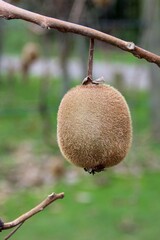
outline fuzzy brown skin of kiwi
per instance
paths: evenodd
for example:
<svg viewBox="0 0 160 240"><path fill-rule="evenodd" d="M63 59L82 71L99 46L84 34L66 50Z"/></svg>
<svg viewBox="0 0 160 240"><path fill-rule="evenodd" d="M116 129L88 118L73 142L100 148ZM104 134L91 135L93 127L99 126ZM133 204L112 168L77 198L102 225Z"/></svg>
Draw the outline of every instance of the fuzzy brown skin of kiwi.
<svg viewBox="0 0 160 240"><path fill-rule="evenodd" d="M87 85L80 85L68 91L61 101L58 112L57 125L57 132L58 144L63 155L67 160L80 167L87 169L95 169L99 170L116 165L124 159L131 145L132 139L132 126L130 114L128 106L123 96L114 88L108 85L98 84L89 84Z"/></svg>

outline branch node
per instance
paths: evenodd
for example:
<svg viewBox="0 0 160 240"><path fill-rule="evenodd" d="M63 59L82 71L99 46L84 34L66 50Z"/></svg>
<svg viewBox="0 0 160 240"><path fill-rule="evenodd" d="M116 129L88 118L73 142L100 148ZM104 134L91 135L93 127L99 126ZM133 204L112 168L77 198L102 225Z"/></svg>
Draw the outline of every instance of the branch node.
<svg viewBox="0 0 160 240"><path fill-rule="evenodd" d="M56 194L54 193L52 193L48 195L48 198L52 199L52 198L56 196Z"/></svg>
<svg viewBox="0 0 160 240"><path fill-rule="evenodd" d="M132 42L128 42L127 45L127 49L132 50L136 49L135 48L135 44Z"/></svg>
<svg viewBox="0 0 160 240"><path fill-rule="evenodd" d="M44 21L39 25L43 28L46 29L50 29L50 27L46 21Z"/></svg>

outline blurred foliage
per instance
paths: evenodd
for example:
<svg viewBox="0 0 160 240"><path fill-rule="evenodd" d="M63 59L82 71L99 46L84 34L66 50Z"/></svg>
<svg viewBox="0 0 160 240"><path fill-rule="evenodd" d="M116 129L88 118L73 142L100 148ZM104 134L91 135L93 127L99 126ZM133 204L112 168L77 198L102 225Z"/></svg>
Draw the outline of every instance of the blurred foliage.
<svg viewBox="0 0 160 240"><path fill-rule="evenodd" d="M20 143L22 139L28 139L32 140L35 139L41 142L42 136L43 123L40 116L39 107L40 102L41 98L40 93L40 83L39 79L35 79L35 78L31 80L26 84L22 81L20 77L15 78L11 84L6 77L1 78L0 98L2 99L0 105L0 129L1 135L0 133L1 151L5 145L9 144L10 145L15 145L17 142ZM49 90L47 99L47 103L49 110L51 113L52 124L53 128L52 131L54 136L56 133L56 117L58 106L60 99L60 88L55 87L60 84L56 81L49 81ZM57 89L55 92L55 88Z"/></svg>
<svg viewBox="0 0 160 240"><path fill-rule="evenodd" d="M158 200L160 196L159 186L160 182L159 173L147 173L140 177L115 175L112 176L111 181L102 186L97 185L94 180L95 176L86 175L81 178L77 184L69 185L64 181L58 184L54 188L48 188L32 189L32 191L22 191L18 194L13 195L1 206L1 217L6 220L10 220L17 217L17 215L26 211L33 207L52 191L60 192L65 190L65 199L57 201L25 223L19 231L15 235L13 239L19 240L21 239L25 240L29 239L39 240L44 239L49 240L53 238L53 237L58 240L71 240L75 239L82 240L92 239L95 240L99 238L103 240L107 239L122 240L138 239L139 240L155 240L159 238L159 231L160 217L158 213L160 209ZM0 233L2 238L7 235L7 231Z"/></svg>
<svg viewBox="0 0 160 240"><path fill-rule="evenodd" d="M58 106L61 98L59 93L61 81L53 79L47 83L49 84L47 99L47 104L52 121L52 129L49 129L54 140L52 147L48 147L44 140L43 131L43 123L39 111L40 89L41 81L37 78L29 78L27 84L23 82L19 75L12 77L12 82L5 76L1 76L0 99L1 99L0 108L0 143L1 165L0 175L1 199L0 203L1 209L1 218L6 221L13 219L18 215L30 209L43 199L46 195L54 190L55 192L65 191L66 195L64 200L60 200L54 203L41 213L28 221L24 225L15 235L15 239L51 239L53 235L57 239L96 239L100 236L102 240L108 238L116 240L123 239L137 239L144 240L157 239L159 235L159 229L160 219L158 214L160 193L159 188L159 162L157 165L157 161L159 154L159 148L151 144L151 140L149 136L149 100L147 91L123 91L130 108L133 120L134 138L132 149L127 158L122 165L108 170L95 176L85 175L81 169L78 179L73 182L68 181L65 175L51 187L44 185L20 188L16 185L14 187L14 174L18 175L18 172L13 171L16 160L15 152L24 141L32 142L34 153L33 157L38 162L41 155L48 153L53 155L59 153L56 141L56 118ZM25 166L25 171L29 176L33 170L29 163L22 162ZM3 182L11 181L12 190L6 190L9 188ZM7 231L0 233L2 237L6 235ZM21 156L25 162L25 157L22 150ZM23 185L24 175L19 183ZM68 163L66 169L67 173L70 167ZM45 169L43 167L40 177ZM74 81L72 85L77 84ZM45 172L46 176L49 172Z"/></svg>

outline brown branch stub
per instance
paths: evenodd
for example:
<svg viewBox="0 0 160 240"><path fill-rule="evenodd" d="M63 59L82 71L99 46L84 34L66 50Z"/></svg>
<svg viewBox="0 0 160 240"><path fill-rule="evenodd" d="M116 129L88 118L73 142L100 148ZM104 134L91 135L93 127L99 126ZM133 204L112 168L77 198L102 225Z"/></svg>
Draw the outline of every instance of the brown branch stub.
<svg viewBox="0 0 160 240"><path fill-rule="evenodd" d="M0 0L0 18L13 19L21 19L30 22L34 23L44 28L48 29L53 28L58 30L62 32L72 32L72 33L81 35L94 39L108 43L121 49L128 52L132 53L135 57L142 58L143 58L149 62L152 62L156 64L160 67L160 56L157 55L151 52L144 50L144 49L137 46L132 43L128 42L112 36L91 28L76 24L69 22L64 21L49 17L48 17L19 8L10 4Z"/></svg>
<svg viewBox="0 0 160 240"><path fill-rule="evenodd" d="M40 212L49 205L53 202L57 200L57 199L61 199L64 198L64 193L58 193L60 194L53 193L49 195L48 194L47 198L35 207L31 209L31 210L25 213L16 219L10 222L5 223L5 221L1 227L1 231L4 230L5 230L15 227L19 225L36 214L39 212Z"/></svg>

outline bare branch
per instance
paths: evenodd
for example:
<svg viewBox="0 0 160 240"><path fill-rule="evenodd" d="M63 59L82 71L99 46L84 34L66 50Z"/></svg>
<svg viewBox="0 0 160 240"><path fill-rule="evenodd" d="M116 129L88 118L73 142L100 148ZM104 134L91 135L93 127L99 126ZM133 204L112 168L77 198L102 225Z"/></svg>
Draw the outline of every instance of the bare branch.
<svg viewBox="0 0 160 240"><path fill-rule="evenodd" d="M34 215L41 211L53 202L58 199L62 199L64 197L64 193L58 193L60 194L53 193L49 195L48 196L48 197L38 205L29 211L22 215L16 219L12 221L7 223L3 223L3 225L2 225L0 230L2 231L3 230L9 229L14 227L20 224L30 218Z"/></svg>
<svg viewBox="0 0 160 240"><path fill-rule="evenodd" d="M10 19L20 19L37 24L44 28L48 29L53 28L58 30L62 32L70 32L88 37L90 38L99 40L108 43L121 49L128 52L132 53L135 57L142 58L146 59L148 62L152 62L156 64L160 67L160 56L157 55L151 52L144 50L144 49L137 46L133 43L125 41L104 33L93 29L91 28L76 24L69 22L64 21L53 18L48 17L35 13L22 9L0 0L0 16L1 18Z"/></svg>

